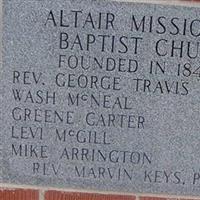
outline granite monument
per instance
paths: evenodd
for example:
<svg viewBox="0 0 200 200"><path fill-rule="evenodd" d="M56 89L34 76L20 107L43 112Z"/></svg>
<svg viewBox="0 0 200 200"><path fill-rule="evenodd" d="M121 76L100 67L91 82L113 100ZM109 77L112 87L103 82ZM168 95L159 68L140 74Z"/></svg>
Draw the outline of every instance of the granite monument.
<svg viewBox="0 0 200 200"><path fill-rule="evenodd" d="M1 130L2 156L1 161L1 182L7 183L37 185L68 188L137 193L158 193L196 195L200 195L200 13L200 7L193 7L137 3L123 3L111 1L47 0L3 0L3 66L1 72Z"/></svg>

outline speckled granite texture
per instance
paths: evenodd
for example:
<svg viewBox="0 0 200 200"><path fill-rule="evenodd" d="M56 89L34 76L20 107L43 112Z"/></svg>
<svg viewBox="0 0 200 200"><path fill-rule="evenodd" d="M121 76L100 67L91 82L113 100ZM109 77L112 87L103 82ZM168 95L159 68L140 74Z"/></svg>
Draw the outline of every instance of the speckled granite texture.
<svg viewBox="0 0 200 200"><path fill-rule="evenodd" d="M138 3L123 3L104 1L93 1L31 0L4 0L3 66L1 76L1 122L0 132L3 145L2 182L68 188L144 193L164 193L182 195L200 195L200 190L200 86L200 71L199 62L200 58L199 41L200 9L191 7L159 5Z"/></svg>

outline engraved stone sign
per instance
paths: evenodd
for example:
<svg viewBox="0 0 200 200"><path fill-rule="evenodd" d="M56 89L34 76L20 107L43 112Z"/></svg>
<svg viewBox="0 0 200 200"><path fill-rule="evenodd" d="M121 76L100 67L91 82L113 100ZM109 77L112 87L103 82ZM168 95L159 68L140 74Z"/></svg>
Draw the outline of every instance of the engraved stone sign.
<svg viewBox="0 0 200 200"><path fill-rule="evenodd" d="M195 195L200 195L200 8L196 7L173 6L138 3L124 3L107 1L33 0L5 0L3 4L3 66L1 72L1 130L2 157L1 166L1 182L20 184L26 184L68 188L108 191L148 193L161 193Z"/></svg>

